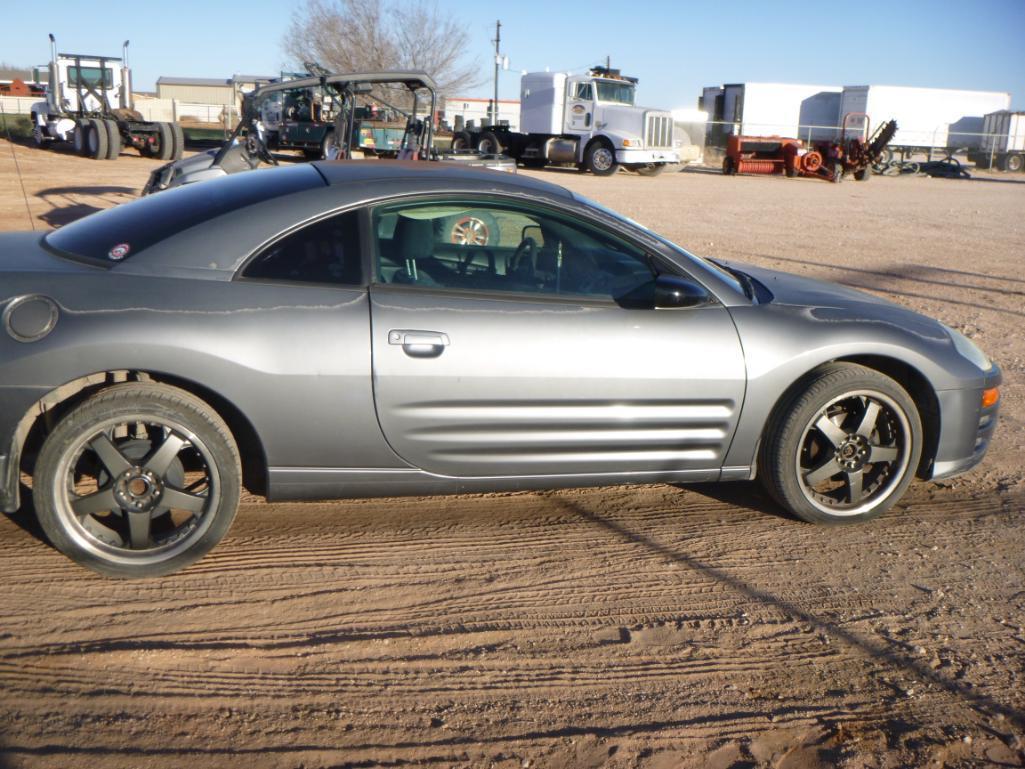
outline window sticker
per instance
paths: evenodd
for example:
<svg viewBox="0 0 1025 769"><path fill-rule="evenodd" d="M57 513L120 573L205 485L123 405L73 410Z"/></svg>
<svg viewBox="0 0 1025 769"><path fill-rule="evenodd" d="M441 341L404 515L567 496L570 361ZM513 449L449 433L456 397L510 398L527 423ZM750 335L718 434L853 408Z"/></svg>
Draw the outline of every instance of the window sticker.
<svg viewBox="0 0 1025 769"><path fill-rule="evenodd" d="M120 261L128 255L131 249L130 243L119 243L109 250L108 256L111 260Z"/></svg>

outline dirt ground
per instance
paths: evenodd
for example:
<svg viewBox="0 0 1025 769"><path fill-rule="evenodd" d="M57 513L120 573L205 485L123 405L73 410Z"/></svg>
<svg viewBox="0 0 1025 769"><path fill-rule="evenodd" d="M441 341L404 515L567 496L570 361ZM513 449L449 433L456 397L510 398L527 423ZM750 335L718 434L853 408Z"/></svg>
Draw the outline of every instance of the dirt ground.
<svg viewBox="0 0 1025 769"><path fill-rule="evenodd" d="M995 357L1005 374L999 431L984 465L960 479L914 485L899 507L870 525L818 528L784 517L752 484L681 488L666 486L309 504L245 503L226 542L195 567L165 580L113 583L79 569L44 543L30 516L0 517L0 549L6 586L0 599L0 767L342 767L397 766L559 768L1022 766L1025 761L1025 478L1024 466L1025 178L982 173L971 180L875 177L867 183L724 176L692 170L649 179L623 174L607 180L550 170L536 174L598 199L700 252L823 278L877 292L960 328ZM135 197L155 163L126 153L116 162L99 162L0 141L0 229L27 229L30 221L14 161L19 164L33 225L41 229Z"/></svg>

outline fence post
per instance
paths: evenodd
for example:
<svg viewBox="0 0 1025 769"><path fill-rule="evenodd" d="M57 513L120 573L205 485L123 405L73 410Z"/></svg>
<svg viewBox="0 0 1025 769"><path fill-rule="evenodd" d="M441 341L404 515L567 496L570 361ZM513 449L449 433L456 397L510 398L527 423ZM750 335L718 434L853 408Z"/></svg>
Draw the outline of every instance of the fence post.
<svg viewBox="0 0 1025 769"><path fill-rule="evenodd" d="M172 122L178 122L178 99L172 99Z"/></svg>

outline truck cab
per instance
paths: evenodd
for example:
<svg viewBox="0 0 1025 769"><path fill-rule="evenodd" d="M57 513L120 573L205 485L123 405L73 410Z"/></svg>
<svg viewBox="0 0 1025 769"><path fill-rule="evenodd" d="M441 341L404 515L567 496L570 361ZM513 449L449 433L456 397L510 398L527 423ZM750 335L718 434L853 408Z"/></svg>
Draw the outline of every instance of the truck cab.
<svg viewBox="0 0 1025 769"><path fill-rule="evenodd" d="M575 162L600 175L614 172L620 164L637 171L657 172L666 164L680 161L673 147L673 124L671 112L635 106L636 79L622 76L616 69L594 68L582 75L544 72L524 74L521 81L521 133L533 139L521 148L524 160L540 156L551 162Z"/></svg>

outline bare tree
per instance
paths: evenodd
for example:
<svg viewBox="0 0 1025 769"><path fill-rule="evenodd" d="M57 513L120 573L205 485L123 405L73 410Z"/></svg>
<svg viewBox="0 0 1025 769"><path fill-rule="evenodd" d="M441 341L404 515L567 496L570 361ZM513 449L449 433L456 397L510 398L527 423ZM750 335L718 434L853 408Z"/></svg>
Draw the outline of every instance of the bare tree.
<svg viewBox="0 0 1025 769"><path fill-rule="evenodd" d="M350 72L413 69L426 71L438 85L440 93L447 94L483 82L482 71L477 61L466 61L465 54L470 38L464 27L438 10L437 5L407 0L307 0L305 7L296 12L283 42L285 50L296 62L315 61L335 72Z"/></svg>

